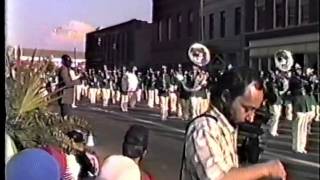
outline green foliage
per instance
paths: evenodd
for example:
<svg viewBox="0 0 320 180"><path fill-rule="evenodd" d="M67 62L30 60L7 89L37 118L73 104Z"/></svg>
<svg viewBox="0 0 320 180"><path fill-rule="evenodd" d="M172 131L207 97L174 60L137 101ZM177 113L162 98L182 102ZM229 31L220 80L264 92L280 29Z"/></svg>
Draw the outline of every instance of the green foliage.
<svg viewBox="0 0 320 180"><path fill-rule="evenodd" d="M72 130L77 129L87 132L91 131L89 125L85 120L73 117L62 118L60 115L47 111L47 105L61 97L56 94L63 89L60 89L47 95L42 94L44 87L43 77L48 69L49 62L42 66L36 70L33 66L33 64L28 67L17 66L17 69L15 77L7 77L5 82L6 108L6 131L13 139L20 150L27 148L49 146L55 146L63 148L66 152L75 151L83 151L86 147L82 144L77 144L66 136L66 133ZM6 63L11 61L6 59Z"/></svg>

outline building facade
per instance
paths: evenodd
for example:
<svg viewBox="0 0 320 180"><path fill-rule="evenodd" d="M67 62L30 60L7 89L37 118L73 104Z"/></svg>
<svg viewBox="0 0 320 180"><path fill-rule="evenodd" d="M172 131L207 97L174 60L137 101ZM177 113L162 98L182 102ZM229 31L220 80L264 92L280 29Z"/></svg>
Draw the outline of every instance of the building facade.
<svg viewBox="0 0 320 180"><path fill-rule="evenodd" d="M145 65L145 64L150 58L150 53L151 35L152 25L146 22L137 20L134 19L117 25L92 32L88 33L86 37L86 50L87 68L100 68L104 65L115 66L119 67L124 65L129 66L135 65L140 67Z"/></svg>
<svg viewBox="0 0 320 180"><path fill-rule="evenodd" d="M205 0L203 3L203 11L202 26L203 32L202 39L204 39L205 44L211 48L212 53L216 53L223 59L224 63L228 64L232 64L234 66L239 66L243 65L244 54L243 50L245 46L244 32L245 22L244 24L245 16L245 0Z"/></svg>
<svg viewBox="0 0 320 180"><path fill-rule="evenodd" d="M153 25L152 36L151 55L150 64L154 66L160 66L161 64L174 65L181 63L182 64L189 64L190 62L187 55L187 52L190 45L199 40L200 36L200 18L199 14L200 0L153 0Z"/></svg>
<svg viewBox="0 0 320 180"><path fill-rule="evenodd" d="M247 64L251 67L257 68L261 70L269 70L275 68L274 61L274 52L280 49L290 50L293 54L294 60L304 68L311 67L319 71L320 67L319 56L319 0L246 0L245 10L246 16L246 32L245 36L246 42L246 47L245 49Z"/></svg>

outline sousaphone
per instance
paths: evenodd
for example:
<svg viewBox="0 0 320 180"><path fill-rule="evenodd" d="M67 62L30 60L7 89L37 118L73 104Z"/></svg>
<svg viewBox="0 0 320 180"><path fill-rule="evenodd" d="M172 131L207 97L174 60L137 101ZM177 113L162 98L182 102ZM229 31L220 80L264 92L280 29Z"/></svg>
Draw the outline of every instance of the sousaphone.
<svg viewBox="0 0 320 180"><path fill-rule="evenodd" d="M210 50L204 45L200 43L195 43L191 45L188 50L188 56L191 61L194 64L199 67L203 67L207 65L208 65L211 60L212 57L211 56ZM195 83L198 84L198 85L194 87L187 87L186 84L185 79L183 74L176 73L176 78L180 81L183 86L183 88L187 91L191 92L200 90L201 88L201 83Z"/></svg>
<svg viewBox="0 0 320 180"><path fill-rule="evenodd" d="M277 50L274 55L275 65L279 70L283 72L287 72L287 71L291 70L291 69L294 64L294 60L290 51L286 50Z"/></svg>

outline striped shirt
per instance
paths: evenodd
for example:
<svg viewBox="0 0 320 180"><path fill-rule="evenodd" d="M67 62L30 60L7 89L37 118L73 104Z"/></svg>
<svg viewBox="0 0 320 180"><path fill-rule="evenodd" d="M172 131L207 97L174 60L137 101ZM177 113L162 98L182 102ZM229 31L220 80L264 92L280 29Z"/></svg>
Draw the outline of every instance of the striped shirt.
<svg viewBox="0 0 320 180"><path fill-rule="evenodd" d="M225 174L232 168L236 168L240 165L238 164L237 145L237 130L228 121L223 114L214 108L214 109L207 113L207 115L201 116L195 119L190 125L187 130L182 168L181 176L181 180L215 180L222 179Z"/></svg>

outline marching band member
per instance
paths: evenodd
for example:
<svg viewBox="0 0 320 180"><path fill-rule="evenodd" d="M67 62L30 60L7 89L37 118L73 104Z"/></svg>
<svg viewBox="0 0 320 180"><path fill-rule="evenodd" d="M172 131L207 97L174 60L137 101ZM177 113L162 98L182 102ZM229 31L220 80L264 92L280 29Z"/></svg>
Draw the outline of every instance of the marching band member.
<svg viewBox="0 0 320 180"><path fill-rule="evenodd" d="M176 95L177 87L177 78L176 80L174 69L171 69L170 74L169 96L170 108L170 113L175 114L177 113L177 93Z"/></svg>
<svg viewBox="0 0 320 180"><path fill-rule="evenodd" d="M170 78L168 74L167 73L167 68L166 66L162 66L162 74L157 88L159 93L160 101L161 120L167 120L168 116L169 102L169 94Z"/></svg>
<svg viewBox="0 0 320 180"><path fill-rule="evenodd" d="M293 141L292 145L293 151L300 153L308 153L305 149L306 146L307 132L304 126L307 120L308 116L307 112L308 112L307 102L308 100L306 93L304 81L300 76L302 75L301 67L297 64L296 63L295 73L293 77L291 78L289 87L291 92L292 98L292 105L294 114L293 125L292 129L293 129L292 133Z"/></svg>
<svg viewBox="0 0 320 180"><path fill-rule="evenodd" d="M74 87L73 97L72 108L76 108L77 107L76 104L77 96L79 89L80 82L79 78L81 77L81 74L76 74L75 65L73 64L70 69L69 72L70 76L73 81L77 81L77 83Z"/></svg>
<svg viewBox="0 0 320 180"><path fill-rule="evenodd" d="M161 81L158 81L161 79L160 75L160 71L156 71L156 75L155 73L156 77L156 85L154 91L155 105L159 105L160 104L159 89L156 87L159 87L159 84L161 84Z"/></svg>
<svg viewBox="0 0 320 180"><path fill-rule="evenodd" d="M199 115L200 115L200 109L201 105L200 103L201 97L200 99L199 93L200 89L196 91L193 91L191 94L191 115L193 119ZM199 71L198 67L194 66L193 67L193 73L191 75L192 80L193 84L193 87L199 86L202 80L202 77Z"/></svg>
<svg viewBox="0 0 320 180"><path fill-rule="evenodd" d="M128 110L128 101L129 103L128 95L128 91L129 85L127 72L129 72L124 68L123 67L123 72L124 72L122 77L121 80L121 103L120 105L121 109L123 112L127 112Z"/></svg>
<svg viewBox="0 0 320 180"><path fill-rule="evenodd" d="M109 103L110 95L111 94L110 89L111 85L110 84L110 77L109 73L107 69L106 68L102 74L101 72L102 88L102 93L103 107L107 107Z"/></svg>
<svg viewBox="0 0 320 180"><path fill-rule="evenodd" d="M279 80L279 75L278 77L274 74L270 74L269 81L270 85L272 88L273 89L276 100L275 101L272 105L269 106L269 110L272 115L271 118L269 131L272 136L278 136L277 129L278 131L278 126L281 114L282 106L282 101L281 101L279 89L281 85L279 81L276 80Z"/></svg>
<svg viewBox="0 0 320 180"><path fill-rule="evenodd" d="M184 82L179 82L178 85L178 90L179 94L178 101L178 117L181 117L183 121L184 120L189 120L191 113L190 114L191 105L190 101L191 93L184 88L183 83L187 84L186 85L186 86L191 87L192 84L191 77L187 71L185 71L183 77L184 75Z"/></svg>
<svg viewBox="0 0 320 180"><path fill-rule="evenodd" d="M116 69L114 69L112 74L111 77L111 94L112 104L115 104L116 102L117 97L117 93L118 89L117 88L118 80L117 73Z"/></svg>
<svg viewBox="0 0 320 180"><path fill-rule="evenodd" d="M151 109L152 108L154 107L155 99L155 95L156 83L156 79L157 81L155 73L150 69L147 82L148 98L148 105Z"/></svg>
<svg viewBox="0 0 320 180"><path fill-rule="evenodd" d="M200 102L200 114L204 113L208 108L209 107L209 103L207 94L208 88L207 89L208 83L209 74L206 72L202 70L201 73L202 78L201 83L201 89L199 90Z"/></svg>
<svg viewBox="0 0 320 180"><path fill-rule="evenodd" d="M137 75L138 81L138 85L136 93L137 98L137 102L141 102L142 96L142 92L144 88L143 80L142 77L142 73L140 72L139 71Z"/></svg>
<svg viewBox="0 0 320 180"><path fill-rule="evenodd" d="M137 100L136 93L137 89L134 87L135 88L131 87L130 87L128 92L128 96L129 102L131 108L134 108ZM131 76L133 79L133 76L135 81L137 79L136 75L137 71L137 67L135 65L132 69L132 72L130 72L130 78ZM133 83L131 81L130 83L131 79L129 79L129 84Z"/></svg>
<svg viewBox="0 0 320 180"><path fill-rule="evenodd" d="M96 102L97 95L98 85L98 81L95 73L94 72L91 76L89 84L89 92L90 102L91 104L95 104Z"/></svg>

